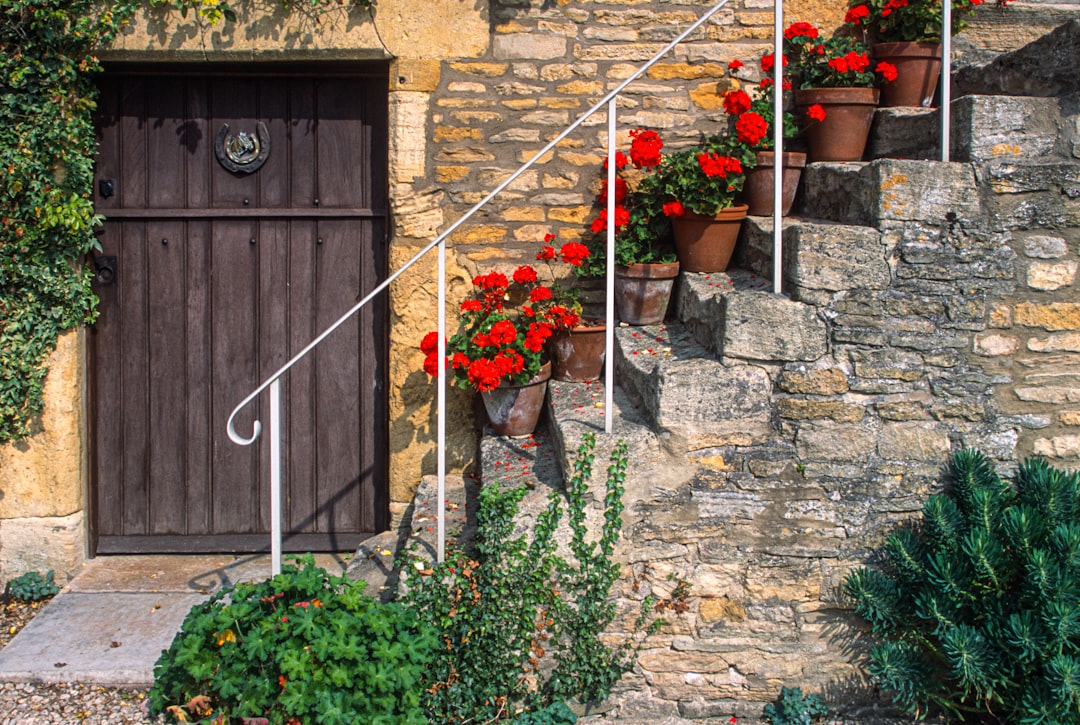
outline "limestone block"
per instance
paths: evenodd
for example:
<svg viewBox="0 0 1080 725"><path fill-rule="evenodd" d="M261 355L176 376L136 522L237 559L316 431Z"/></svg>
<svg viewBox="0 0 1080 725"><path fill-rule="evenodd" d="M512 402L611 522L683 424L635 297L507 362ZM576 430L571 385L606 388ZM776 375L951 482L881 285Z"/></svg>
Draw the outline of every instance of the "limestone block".
<svg viewBox="0 0 1080 725"><path fill-rule="evenodd" d="M44 385L44 409L29 438L0 446L0 519L69 516L82 509L85 482L83 433L85 424L83 405L84 331L78 330L65 333L58 338L56 348L47 361L49 369Z"/></svg>
<svg viewBox="0 0 1080 725"><path fill-rule="evenodd" d="M1060 333L1051 335L1045 339L1035 338L1029 339L1027 345L1028 349L1035 352L1080 352L1080 333Z"/></svg>
<svg viewBox="0 0 1080 725"><path fill-rule="evenodd" d="M492 47L493 57L498 60L527 59L536 60L548 60L565 57L567 50L567 39L562 37L525 32L495 35Z"/></svg>
<svg viewBox="0 0 1080 725"><path fill-rule="evenodd" d="M873 430L864 425L856 424L826 423L801 424L796 435L796 444L799 458L804 461L821 460L831 461L835 460L864 461L876 452L876 436Z"/></svg>
<svg viewBox="0 0 1080 725"><path fill-rule="evenodd" d="M804 172L803 187L805 194L804 207L813 211L815 217L846 224L876 226L885 221L924 221L938 223L945 218L976 222L982 216L972 168L968 164L890 159L879 159L868 163L822 163L809 165Z"/></svg>
<svg viewBox="0 0 1080 725"><path fill-rule="evenodd" d="M1080 426L1080 410L1075 410L1071 411L1061 411L1058 415L1058 419L1062 424L1070 426Z"/></svg>
<svg viewBox="0 0 1080 725"><path fill-rule="evenodd" d="M1010 52L1002 54L985 66L968 68L956 75L957 96L972 94L982 94L1008 96L1061 96L1080 90L1080 82L1073 70L1080 45L1080 21L1075 20L1075 9L1067 5L1061 7L1058 13L1048 12L1050 6L1039 4L1032 6L1030 18L1005 20L1001 25L998 41L1004 39ZM1018 28L1025 28L1026 33L1018 33ZM1019 47L1025 40L1031 40L1025 46ZM984 18L995 14L985 14Z"/></svg>
<svg viewBox="0 0 1080 725"><path fill-rule="evenodd" d="M992 357L1010 355L1014 353L1019 349L1020 345L1019 341L1013 337L997 333L984 333L975 335L974 342L974 352L979 355Z"/></svg>
<svg viewBox="0 0 1080 725"><path fill-rule="evenodd" d="M1024 238L1024 252L1027 257L1042 259L1057 259L1067 254L1067 244L1064 238L1042 235L1032 235Z"/></svg>
<svg viewBox="0 0 1080 725"><path fill-rule="evenodd" d="M778 413L782 418L794 420L829 419L841 422L857 422L865 416L865 410L862 405L835 400L785 398L776 401Z"/></svg>
<svg viewBox="0 0 1080 725"><path fill-rule="evenodd" d="M87 533L84 513L80 511L69 515L56 517L11 518L0 520L0 579L5 581L29 571L45 572L53 569L57 583L64 584L77 574L87 555L86 543Z"/></svg>
<svg viewBox="0 0 1080 725"><path fill-rule="evenodd" d="M390 148L391 159L389 164L391 185L408 184L414 180L426 176L427 151L426 146L426 129L429 106L429 94L417 92L398 92L389 95Z"/></svg>
<svg viewBox="0 0 1080 725"><path fill-rule="evenodd" d="M956 100L952 107L953 140L952 151L954 161L980 161L1012 156L1035 158L1052 154L1057 144L1060 115L1057 99L1010 96L983 96L969 95Z"/></svg>
<svg viewBox="0 0 1080 725"><path fill-rule="evenodd" d="M1024 302L1014 306L1014 324L1029 327L1038 327L1048 331L1080 330L1080 303L1055 302L1047 304Z"/></svg>
<svg viewBox="0 0 1080 725"><path fill-rule="evenodd" d="M1065 435L1048 438L1038 438L1034 444L1034 454L1054 458L1080 458L1080 435Z"/></svg>
<svg viewBox="0 0 1080 725"><path fill-rule="evenodd" d="M707 352L692 340L681 326L673 324L665 327L620 328L616 331L617 345L616 367L621 385L628 395L660 429L684 439L689 450L739 441L744 445L768 436L771 429L769 403L772 386L767 371L754 365L724 365L710 358Z"/></svg>
<svg viewBox="0 0 1080 725"><path fill-rule="evenodd" d="M788 393L800 394L833 395L845 393L849 389L846 372L838 368L810 369L800 366L795 368L789 367L782 372L778 383L778 387Z"/></svg>
<svg viewBox="0 0 1080 725"><path fill-rule="evenodd" d="M877 448L878 453L883 459L904 461L913 460L942 461L949 455L950 443L947 431L940 428L920 423L890 423L883 426Z"/></svg>
<svg viewBox="0 0 1080 725"><path fill-rule="evenodd" d="M398 58L391 64L389 88L391 92L400 91L433 92L438 89L441 73L441 65L438 60L410 58Z"/></svg>
<svg viewBox="0 0 1080 725"><path fill-rule="evenodd" d="M1074 161L1057 161L1051 158L990 161L977 168L980 184L985 184L990 190L987 209L993 222L1002 229L1056 229L1080 225L1080 166Z"/></svg>
<svg viewBox="0 0 1080 725"><path fill-rule="evenodd" d="M1042 291L1052 291L1073 285L1076 279L1079 263L1073 259L1060 262L1054 263L1047 263L1037 262L1030 265L1027 271L1027 283L1030 288Z"/></svg>
<svg viewBox="0 0 1080 725"><path fill-rule="evenodd" d="M941 140L940 142L941 125L940 112L936 109L913 107L876 108L874 115L873 130L868 140L865 156L871 158L940 159ZM952 160L958 160L954 155Z"/></svg>

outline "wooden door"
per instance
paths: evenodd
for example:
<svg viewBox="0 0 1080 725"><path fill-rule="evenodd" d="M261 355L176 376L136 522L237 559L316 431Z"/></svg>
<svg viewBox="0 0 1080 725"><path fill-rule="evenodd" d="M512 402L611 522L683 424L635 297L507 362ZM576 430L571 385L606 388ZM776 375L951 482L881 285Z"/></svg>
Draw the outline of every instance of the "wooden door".
<svg viewBox="0 0 1080 725"><path fill-rule="evenodd" d="M96 260L100 318L90 329L91 507L95 553L146 552L257 551L269 548L269 436L250 446L239 447L227 438L226 420L235 405L385 277L387 71L383 65L366 74L336 72L202 73L188 69L109 72L102 80L98 127L100 146L95 179L96 208L106 219ZM388 315L382 298L344 325L283 379L284 525L286 550L347 550L388 523L386 372ZM268 425L269 403L265 394L240 414L236 430L247 437L256 418Z"/></svg>

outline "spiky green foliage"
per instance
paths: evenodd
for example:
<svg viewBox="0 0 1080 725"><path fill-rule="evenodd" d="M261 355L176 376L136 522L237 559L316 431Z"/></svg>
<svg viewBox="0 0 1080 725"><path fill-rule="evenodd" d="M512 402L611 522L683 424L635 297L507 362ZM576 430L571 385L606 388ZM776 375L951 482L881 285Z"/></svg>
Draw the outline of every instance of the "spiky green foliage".
<svg viewBox="0 0 1080 725"><path fill-rule="evenodd" d="M1028 459L1019 466L1013 485L1001 479L983 453L967 450L956 453L947 467L947 488L926 501L920 523L891 533L882 548L884 566L853 571L845 581L845 591L880 642L871 649L868 672L880 686L891 693L896 705L922 718L935 709L959 720L1039 725L1080 724L1080 475L1053 468L1042 459Z"/></svg>

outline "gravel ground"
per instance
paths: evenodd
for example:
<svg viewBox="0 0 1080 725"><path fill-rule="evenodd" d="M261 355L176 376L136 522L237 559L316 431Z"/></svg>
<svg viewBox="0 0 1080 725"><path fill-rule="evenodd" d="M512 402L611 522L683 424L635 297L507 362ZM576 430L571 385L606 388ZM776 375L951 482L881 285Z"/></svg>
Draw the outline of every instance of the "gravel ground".
<svg viewBox="0 0 1080 725"><path fill-rule="evenodd" d="M147 717L144 705L146 692L79 684L38 685L23 683L1 683L0 688L0 725L60 725L80 724L89 725L151 725L154 721ZM5 603L0 611L0 650L44 606L45 602L27 604L13 601Z"/></svg>

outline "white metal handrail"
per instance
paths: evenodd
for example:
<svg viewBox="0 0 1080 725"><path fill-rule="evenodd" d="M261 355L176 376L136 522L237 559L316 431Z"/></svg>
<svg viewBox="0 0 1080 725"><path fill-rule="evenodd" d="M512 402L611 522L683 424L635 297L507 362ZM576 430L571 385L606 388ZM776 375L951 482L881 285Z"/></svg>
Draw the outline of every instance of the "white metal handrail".
<svg viewBox="0 0 1080 725"><path fill-rule="evenodd" d="M721 0L583 114L397 270L359 301L243 399L230 414L227 425L229 438L238 445L250 445L260 437L262 428L260 420L253 421L251 436L246 438L237 433L235 426L236 415L264 391L270 391L271 467L271 540L272 572L277 575L281 568L281 503L280 378L327 337L434 248L438 246L438 360L446 361L446 239L464 223L594 114L606 106L608 110L607 261L607 288L605 376L605 431L611 433L613 410L614 257L615 226L613 222L615 203L615 132L618 95L729 2ZM437 559L442 562L445 551L445 491L446 373L437 377L438 495L438 528ZM779 294L782 265L781 215L783 123L774 123L774 289ZM782 119L783 107L782 1L776 0L775 7L774 119ZM947 154L947 111L945 111L945 142L943 154ZM945 19L949 22L949 3L945 3Z"/></svg>

